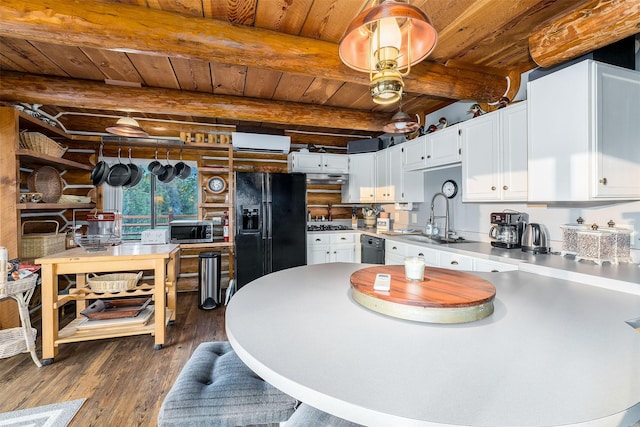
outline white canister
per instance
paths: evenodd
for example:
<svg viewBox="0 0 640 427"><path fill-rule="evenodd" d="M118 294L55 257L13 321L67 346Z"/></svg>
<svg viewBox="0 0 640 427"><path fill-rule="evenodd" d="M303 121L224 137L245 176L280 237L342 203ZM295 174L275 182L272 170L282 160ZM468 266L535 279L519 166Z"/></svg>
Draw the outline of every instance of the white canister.
<svg viewBox="0 0 640 427"><path fill-rule="evenodd" d="M6 283L8 279L7 273L8 271L7 265L8 263L8 251L6 247L1 247L0 245L0 283Z"/></svg>

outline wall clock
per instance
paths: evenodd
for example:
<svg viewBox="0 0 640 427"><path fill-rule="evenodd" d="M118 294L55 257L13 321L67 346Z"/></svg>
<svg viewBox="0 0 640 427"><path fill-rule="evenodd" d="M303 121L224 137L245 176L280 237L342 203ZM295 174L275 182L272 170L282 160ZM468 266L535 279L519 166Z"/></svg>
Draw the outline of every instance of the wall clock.
<svg viewBox="0 0 640 427"><path fill-rule="evenodd" d="M457 183L453 180L447 180L443 183L442 188L442 192L446 197L451 199L451 198L455 197L458 191L458 187Z"/></svg>
<svg viewBox="0 0 640 427"><path fill-rule="evenodd" d="M226 188L226 182L222 177L218 176L213 176L207 181L206 186L207 191L209 191L214 194L218 194L224 192Z"/></svg>

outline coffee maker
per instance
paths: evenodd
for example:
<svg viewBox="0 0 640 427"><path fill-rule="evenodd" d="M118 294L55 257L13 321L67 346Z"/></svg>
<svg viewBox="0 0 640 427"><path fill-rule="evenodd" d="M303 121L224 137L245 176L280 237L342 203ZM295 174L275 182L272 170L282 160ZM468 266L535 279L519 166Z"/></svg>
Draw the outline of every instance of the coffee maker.
<svg viewBox="0 0 640 427"><path fill-rule="evenodd" d="M528 221L528 214L519 212L511 211L513 212L496 212L490 214L492 226L489 234L491 238L491 245L498 248L511 249L521 248L522 238L526 224Z"/></svg>

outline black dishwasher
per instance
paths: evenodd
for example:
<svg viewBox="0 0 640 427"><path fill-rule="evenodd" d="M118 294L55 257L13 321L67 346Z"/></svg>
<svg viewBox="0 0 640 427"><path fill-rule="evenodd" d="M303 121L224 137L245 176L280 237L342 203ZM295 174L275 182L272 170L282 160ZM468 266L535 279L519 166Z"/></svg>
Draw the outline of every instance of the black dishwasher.
<svg viewBox="0 0 640 427"><path fill-rule="evenodd" d="M385 264L385 239L362 234L360 238L361 248L361 263L380 264Z"/></svg>

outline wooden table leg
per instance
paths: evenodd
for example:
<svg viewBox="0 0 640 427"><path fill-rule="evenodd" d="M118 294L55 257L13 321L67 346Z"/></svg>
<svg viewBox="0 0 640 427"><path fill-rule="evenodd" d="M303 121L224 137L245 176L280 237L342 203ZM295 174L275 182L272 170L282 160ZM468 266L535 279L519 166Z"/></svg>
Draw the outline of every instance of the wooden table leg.
<svg viewBox="0 0 640 427"><path fill-rule="evenodd" d="M158 259L155 263L154 273L155 313L155 349L160 349L164 345L165 339L165 331L166 325L165 321L166 317L166 301L165 282L166 274L165 259Z"/></svg>
<svg viewBox="0 0 640 427"><path fill-rule="evenodd" d="M174 322L176 319L177 297L177 283L180 267L180 251L174 251L171 255L167 264L167 282L168 286L167 293L167 308L172 311L170 322Z"/></svg>
<svg viewBox="0 0 640 427"><path fill-rule="evenodd" d="M54 301L57 300L58 290L58 277L52 264L42 264L41 271L42 282L41 289L42 305L41 309L42 315L42 357L45 365L52 363L54 358L57 354L58 349L55 343L58 337L59 324L58 315L58 311L54 306Z"/></svg>

